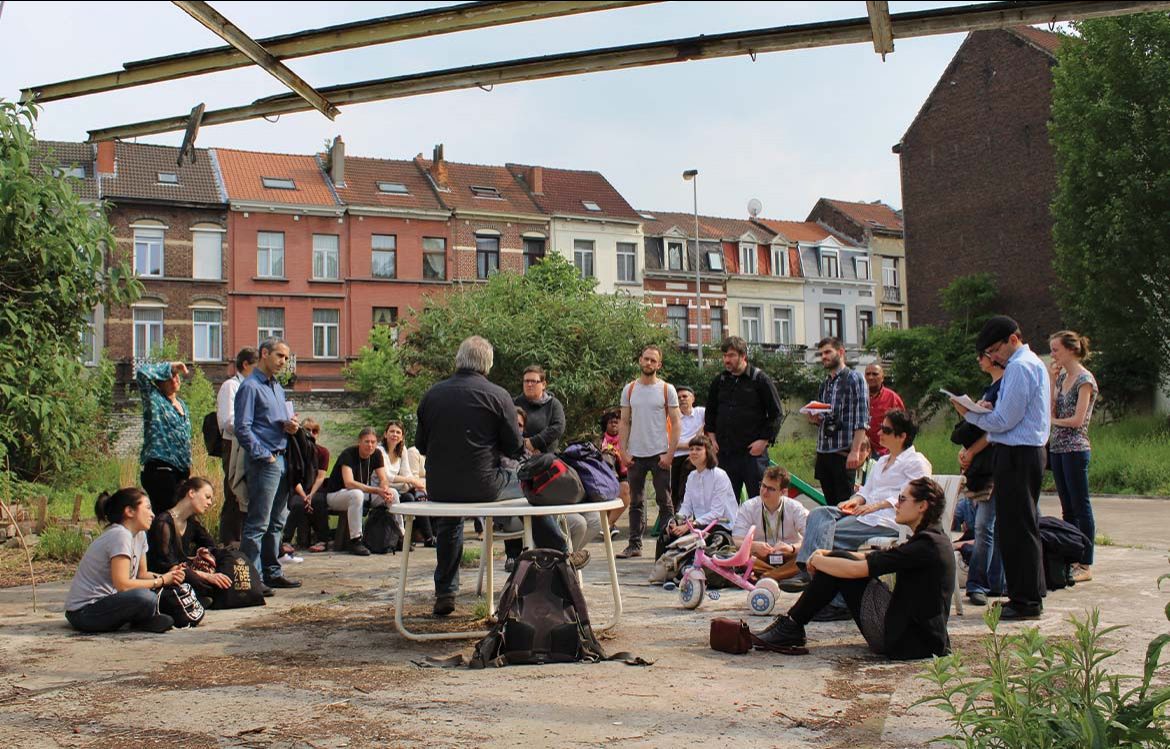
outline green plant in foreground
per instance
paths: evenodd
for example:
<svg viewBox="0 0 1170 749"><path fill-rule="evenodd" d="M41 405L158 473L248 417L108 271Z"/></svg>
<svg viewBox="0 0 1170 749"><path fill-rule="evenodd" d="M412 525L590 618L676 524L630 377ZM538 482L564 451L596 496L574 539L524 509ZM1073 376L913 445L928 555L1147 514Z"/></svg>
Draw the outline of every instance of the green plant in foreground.
<svg viewBox="0 0 1170 749"><path fill-rule="evenodd" d="M462 552L460 563L460 567L477 567L481 556L481 549L477 547L465 547Z"/></svg>
<svg viewBox="0 0 1170 749"><path fill-rule="evenodd" d="M40 560L51 560L63 562L79 562L90 542L90 538L79 529L59 526L49 526L39 535L39 539L35 548L35 559Z"/></svg>
<svg viewBox="0 0 1170 749"><path fill-rule="evenodd" d="M1122 627L1101 627L1096 608L1084 618L1069 617L1075 631L1070 640L1054 640L1041 635L1035 627L1010 635L998 635L999 607L991 607L984 618L991 632L984 642L986 663L972 671L957 653L933 660L921 678L933 683L938 689L915 704L933 705L946 714L954 732L938 740L969 749L1000 748L1006 749L1112 747L1170 747L1168 706L1170 702L1170 687L1154 684L1155 677L1166 672L1166 665L1161 662L1162 649L1170 642L1170 634L1159 634L1148 644L1142 676L1114 675L1102 665L1119 651L1105 647L1101 639ZM1166 617L1170 620L1170 604L1166 606Z"/></svg>
<svg viewBox="0 0 1170 749"><path fill-rule="evenodd" d="M475 619L486 619L489 615L489 608L487 599L481 596L476 602L472 609L472 614Z"/></svg>

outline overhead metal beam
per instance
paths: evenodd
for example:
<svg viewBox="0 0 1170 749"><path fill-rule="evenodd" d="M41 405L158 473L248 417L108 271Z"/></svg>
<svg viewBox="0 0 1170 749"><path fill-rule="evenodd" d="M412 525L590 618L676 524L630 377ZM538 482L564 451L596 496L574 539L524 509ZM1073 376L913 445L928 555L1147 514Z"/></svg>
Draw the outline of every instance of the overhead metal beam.
<svg viewBox="0 0 1170 749"><path fill-rule="evenodd" d="M545 56L417 74L323 88L322 93L339 106L507 83L686 61L847 44L872 42L872 29L866 17L689 38ZM1170 0L1142 0L1126 2L1105 0L1073 0L1065 2L1000 2L895 14L890 17L893 36L905 38L1170 9ZM309 109L297 96L281 95L255 101L251 104L208 112L203 119L204 127ZM89 131L90 141L141 136L183 129L188 119L184 115Z"/></svg>
<svg viewBox="0 0 1170 749"><path fill-rule="evenodd" d="M888 3L884 0L867 0L866 3L868 16L870 21L871 31L875 52L881 55L883 62L887 54L894 51L893 35Z"/></svg>
<svg viewBox="0 0 1170 749"><path fill-rule="evenodd" d="M268 51L208 4L200 0L171 0L174 4L246 56L331 120L339 114L339 110L303 79L273 56Z"/></svg>
<svg viewBox="0 0 1170 749"><path fill-rule="evenodd" d="M489 0L360 21L258 39L257 43L278 60L282 60L449 33L590 12L656 3L662 0L533 0ZM22 91L22 98L41 103L248 66L252 63L242 52L230 46L226 46L124 63L125 69L62 82L32 86Z"/></svg>

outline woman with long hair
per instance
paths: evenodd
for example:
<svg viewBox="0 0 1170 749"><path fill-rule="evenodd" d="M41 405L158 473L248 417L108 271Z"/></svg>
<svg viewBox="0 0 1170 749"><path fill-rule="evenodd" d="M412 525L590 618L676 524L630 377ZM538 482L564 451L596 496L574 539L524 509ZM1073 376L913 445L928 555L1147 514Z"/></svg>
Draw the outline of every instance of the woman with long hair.
<svg viewBox="0 0 1170 749"><path fill-rule="evenodd" d="M232 582L228 576L216 572L215 541L199 520L214 504L213 487L206 478L192 477L180 484L177 494L179 498L174 507L155 516L148 533L147 569L160 574L177 567L185 570L185 579L201 599L213 599L215 591L229 588Z"/></svg>
<svg viewBox="0 0 1170 749"><path fill-rule="evenodd" d="M1078 527L1089 541L1079 563L1074 565L1073 581L1086 582L1092 579L1091 567L1094 560L1095 522L1089 494L1088 473L1091 451L1088 428L1099 391L1094 376L1084 365L1090 354L1089 339L1073 331L1064 330L1051 335L1049 343L1052 360L1052 427L1049 445L1050 462L1065 521Z"/></svg>
<svg viewBox="0 0 1170 749"><path fill-rule="evenodd" d="M426 480L414 475L408 458L404 423L398 420L390 420L387 425L379 446L385 457L384 462L392 487L399 492L400 501L407 502L426 501ZM409 543L422 542L427 548L435 546L435 540L429 517L419 516L415 518L414 537Z"/></svg>

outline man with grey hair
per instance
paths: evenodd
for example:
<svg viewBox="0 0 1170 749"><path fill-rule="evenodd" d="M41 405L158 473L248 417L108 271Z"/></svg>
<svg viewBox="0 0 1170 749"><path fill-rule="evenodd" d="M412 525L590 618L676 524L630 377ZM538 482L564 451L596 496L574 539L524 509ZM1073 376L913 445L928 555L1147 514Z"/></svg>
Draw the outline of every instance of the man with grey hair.
<svg viewBox="0 0 1170 749"><path fill-rule="evenodd" d="M486 380L494 361L491 343L481 337L473 335L462 342L455 357L457 372L432 386L423 397L417 409L418 423L415 445L427 457L427 493L431 500L441 502L484 502L523 496L515 470L501 466L501 458L519 459L523 454L523 440L517 424L515 405L506 390ZM445 617L454 611L463 546L463 518L436 518L433 527L436 537L435 603L432 613ZM567 551L567 545L552 517L533 517L533 537L539 547ZM582 550L571 555L570 561L578 568L588 562L588 552Z"/></svg>

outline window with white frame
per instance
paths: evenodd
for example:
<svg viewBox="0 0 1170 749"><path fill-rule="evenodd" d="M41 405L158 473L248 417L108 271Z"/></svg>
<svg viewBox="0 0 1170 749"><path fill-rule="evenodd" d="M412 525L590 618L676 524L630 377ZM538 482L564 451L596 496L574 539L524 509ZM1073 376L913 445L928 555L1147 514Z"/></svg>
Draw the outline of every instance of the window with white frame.
<svg viewBox="0 0 1170 749"><path fill-rule="evenodd" d="M133 353L134 358L141 359L148 357L152 352L163 345L163 329L164 309L160 307L138 307L133 309L133 326L134 330Z"/></svg>
<svg viewBox="0 0 1170 749"><path fill-rule="evenodd" d="M222 334L223 314L221 309L197 308L193 310L193 358L197 361L219 361L223 360L222 351Z"/></svg>
<svg viewBox="0 0 1170 749"><path fill-rule="evenodd" d="M859 343L863 346L867 344L870 332L874 326L874 311L860 311L858 314L858 327Z"/></svg>
<svg viewBox="0 0 1170 749"><path fill-rule="evenodd" d="M269 338L278 338L283 339L285 334L285 308L268 308L262 307L257 309L258 342L260 343Z"/></svg>
<svg viewBox="0 0 1170 749"><path fill-rule="evenodd" d="M134 257L135 273L139 276L163 276L163 260L164 230L160 228L134 228L134 245L135 253Z"/></svg>
<svg viewBox="0 0 1170 749"><path fill-rule="evenodd" d="M688 331L688 308L684 305L667 305L667 322L679 343L686 344L689 342Z"/></svg>
<svg viewBox="0 0 1170 749"><path fill-rule="evenodd" d="M372 234L371 239L371 275L376 278L396 278L396 235L390 235Z"/></svg>
<svg viewBox="0 0 1170 749"><path fill-rule="evenodd" d="M338 358L339 324L339 310L333 309L313 309L313 349L315 358Z"/></svg>
<svg viewBox="0 0 1170 749"><path fill-rule="evenodd" d="M257 276L267 278L284 278L284 232L273 232L259 231L257 235Z"/></svg>
<svg viewBox="0 0 1170 749"><path fill-rule="evenodd" d="M897 264L897 258L882 257L882 272L883 286L895 288L899 286L899 274Z"/></svg>
<svg viewBox="0 0 1170 749"><path fill-rule="evenodd" d="M757 245L754 243L749 243L745 242L740 244L739 250L740 262L739 273L749 275L757 275Z"/></svg>
<svg viewBox="0 0 1170 749"><path fill-rule="evenodd" d="M398 339L398 307L373 307L372 311L373 315L372 322L374 326L382 326L391 328L391 339L396 342Z"/></svg>
<svg viewBox="0 0 1170 749"><path fill-rule="evenodd" d="M835 337L844 342L843 333L843 320L844 314L842 309L829 308L822 311L822 337Z"/></svg>
<svg viewBox="0 0 1170 749"><path fill-rule="evenodd" d="M839 254L837 250L833 249L821 249L821 276L828 278L840 278Z"/></svg>
<svg viewBox="0 0 1170 749"><path fill-rule="evenodd" d="M747 343L756 344L761 343L761 308L758 306L743 306L740 311L741 325L741 335Z"/></svg>
<svg viewBox="0 0 1170 749"><path fill-rule="evenodd" d="M636 282L636 245L633 243L617 242L616 245L617 269L617 280L620 282Z"/></svg>
<svg viewBox="0 0 1170 749"><path fill-rule="evenodd" d="M219 280L223 278L222 250L223 232L216 230L207 230L193 229L193 278Z"/></svg>
<svg viewBox="0 0 1170 749"><path fill-rule="evenodd" d="M784 345L790 345L792 342L793 320L793 312L791 308L787 307L773 307L772 311L773 325L773 335L774 343Z"/></svg>
<svg viewBox="0 0 1170 749"><path fill-rule="evenodd" d="M771 266L771 271L773 276L780 276L787 277L789 274L789 259L787 246L781 245L772 247L771 257L772 261Z"/></svg>
<svg viewBox="0 0 1170 749"><path fill-rule="evenodd" d="M88 365L93 365L97 363L99 354L98 347L98 341L96 325L96 316L94 311L91 311L84 316L85 323L81 333L82 353L82 363Z"/></svg>
<svg viewBox="0 0 1170 749"><path fill-rule="evenodd" d="M442 280L446 278L446 257L445 252L446 242L445 238L435 237L423 237L423 278L430 280Z"/></svg>
<svg viewBox="0 0 1170 749"><path fill-rule="evenodd" d="M684 257L683 244L679 242L668 242L667 247L667 270L684 270Z"/></svg>
<svg viewBox="0 0 1170 749"><path fill-rule="evenodd" d="M339 239L338 235L313 234L313 279L335 280L339 278Z"/></svg>
<svg viewBox="0 0 1170 749"><path fill-rule="evenodd" d="M709 343L713 345L719 345L722 341L725 335L725 311L723 307L713 306L709 308L710 331L711 335Z"/></svg>
<svg viewBox="0 0 1170 749"><path fill-rule="evenodd" d="M859 257L854 258L856 278L859 280L870 280L870 262L868 257Z"/></svg>
<svg viewBox="0 0 1170 749"><path fill-rule="evenodd" d="M595 276L594 265L594 242L590 240L575 239L574 242L574 264L580 274L584 278L590 278Z"/></svg>

